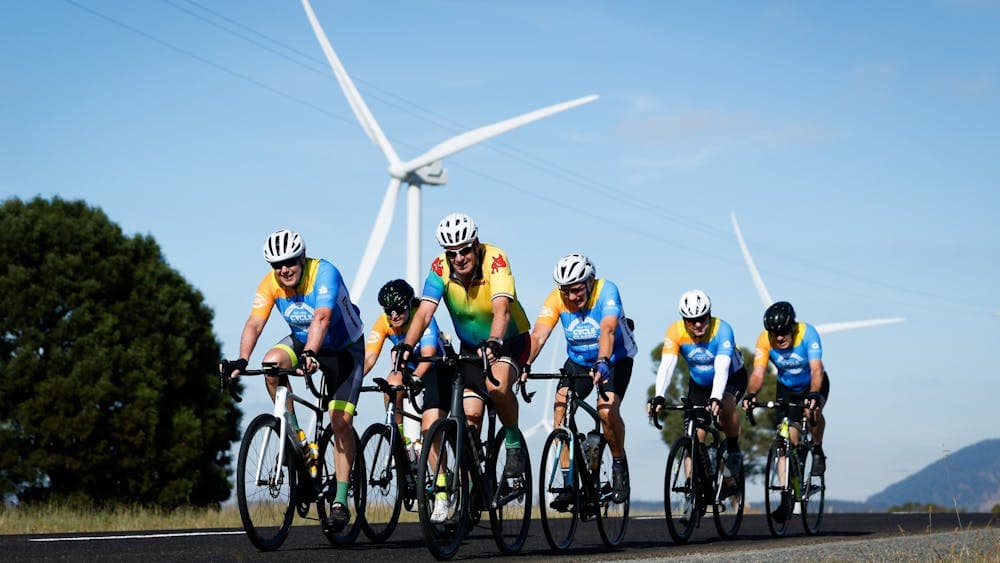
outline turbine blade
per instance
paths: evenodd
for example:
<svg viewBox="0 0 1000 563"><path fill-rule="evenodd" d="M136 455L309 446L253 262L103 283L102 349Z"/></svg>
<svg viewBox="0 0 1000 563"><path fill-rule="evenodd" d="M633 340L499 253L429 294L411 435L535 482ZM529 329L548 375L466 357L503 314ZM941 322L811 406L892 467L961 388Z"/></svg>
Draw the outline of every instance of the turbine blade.
<svg viewBox="0 0 1000 563"><path fill-rule="evenodd" d="M600 96L590 95L540 109L496 123L475 129L451 138L437 145L422 155L401 165L401 169L396 175L408 173L421 167L465 149L473 145L524 125L596 100Z"/></svg>
<svg viewBox="0 0 1000 563"><path fill-rule="evenodd" d="M739 245L745 261L760 298L765 308L771 305L773 301L757 269L743 237L734 213L731 212L731 222L738 240Z"/></svg>
<svg viewBox="0 0 1000 563"><path fill-rule="evenodd" d="M893 318L875 319L859 321L851 321L835 323L828 323L813 325L819 334L826 334L873 326L896 323L902 322L905 318Z"/></svg>
<svg viewBox="0 0 1000 563"><path fill-rule="evenodd" d="M400 163L399 158L367 106L333 49L308 0L301 0L313 30L346 98L351 108L366 134L380 149L388 160L391 167Z"/></svg>
<svg viewBox="0 0 1000 563"><path fill-rule="evenodd" d="M396 178L391 178L386 191L363 255L350 290L352 301L359 302L380 253L387 237L400 187L401 181Z"/></svg>

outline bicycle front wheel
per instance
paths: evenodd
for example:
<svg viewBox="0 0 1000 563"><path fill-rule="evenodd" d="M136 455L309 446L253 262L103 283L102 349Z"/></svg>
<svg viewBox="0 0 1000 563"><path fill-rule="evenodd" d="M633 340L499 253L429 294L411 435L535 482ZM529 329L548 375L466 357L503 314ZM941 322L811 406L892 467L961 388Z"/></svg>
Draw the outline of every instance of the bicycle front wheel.
<svg viewBox="0 0 1000 563"><path fill-rule="evenodd" d="M716 455L717 479L715 485L716 501L713 505L714 520L716 528L721 537L729 539L736 536L741 526L744 511L745 491L745 473L742 464L738 475L724 477L725 458L726 454L724 442L716 448Z"/></svg>
<svg viewBox="0 0 1000 563"><path fill-rule="evenodd" d="M604 544L611 548L621 545L627 530L630 506L630 494L626 494L622 502L614 501L613 482L613 457L609 446L602 435L599 450L600 465L597 472L598 508L598 530ZM628 482L628 468L626 463L626 482Z"/></svg>
<svg viewBox="0 0 1000 563"><path fill-rule="evenodd" d="M772 536L777 537L783 536L786 532L788 523L792 516L793 508L793 501L792 488L789 484L789 480L794 476L789 472L797 473L798 468L789 463L789 458L784 444L776 443L771 446L768 456L765 475L765 509L768 526Z"/></svg>
<svg viewBox="0 0 1000 563"><path fill-rule="evenodd" d="M825 501L825 475L812 475L814 455L808 447L802 476L801 511L805 530L808 535L818 535L823 516Z"/></svg>
<svg viewBox="0 0 1000 563"><path fill-rule="evenodd" d="M500 432L493 441L489 458L489 465L493 482L493 498L489 500L494 510L490 510L492 532L499 550L505 554L516 554L522 549L527 538L530 526L532 502L532 475L529 451L525 437L520 433L521 450L524 460L524 473L513 478L505 479L503 475L507 457L504 432Z"/></svg>
<svg viewBox="0 0 1000 563"><path fill-rule="evenodd" d="M700 517L696 483L693 467L693 440L689 437L685 436L677 439L672 446L667 461L664 482L664 506L669 533L676 544L685 544L689 540Z"/></svg>
<svg viewBox="0 0 1000 563"><path fill-rule="evenodd" d="M367 491L365 480L365 464L360 445L360 440L356 431L352 431L355 448L354 460L349 473L348 480L347 507L353 514L348 524L338 532L323 526L323 532L331 544L339 546L352 545L361 531L361 524L365 519ZM334 436L331 426L327 425L322 436L320 446L320 464L317 472L322 491L317 501L317 509L321 522L325 522L335 499L337 488Z"/></svg>
<svg viewBox="0 0 1000 563"><path fill-rule="evenodd" d="M582 461L575 458L570 433L562 428L552 430L545 442L539 472L538 496L542 526L548 544L555 550L565 550L572 544L579 520L580 487L578 474L574 465ZM563 458L567 466L563 467Z"/></svg>
<svg viewBox="0 0 1000 563"><path fill-rule="evenodd" d="M450 419L440 419L431 426L424 440L417 472L417 503L422 537L432 555L439 559L450 559L456 554L469 529L468 509L469 505L469 485L468 472L458 466L457 437L457 423Z"/></svg>
<svg viewBox="0 0 1000 563"><path fill-rule="evenodd" d="M398 523L402 505L402 490L401 472L396 463L391 446L392 430L383 423L373 423L365 432L361 441L361 452L364 459L366 471L364 480L367 491L367 500L362 527L364 533L373 543L382 543L392 535Z"/></svg>
<svg viewBox="0 0 1000 563"><path fill-rule="evenodd" d="M261 414L251 421L244 434L238 457L237 472L237 500L243 526L252 544L260 550L269 551L278 549L286 539L294 516L297 488L297 474L290 466L288 456L292 453L286 448L284 462L279 464L279 454L284 446L280 439L280 421L270 414Z"/></svg>

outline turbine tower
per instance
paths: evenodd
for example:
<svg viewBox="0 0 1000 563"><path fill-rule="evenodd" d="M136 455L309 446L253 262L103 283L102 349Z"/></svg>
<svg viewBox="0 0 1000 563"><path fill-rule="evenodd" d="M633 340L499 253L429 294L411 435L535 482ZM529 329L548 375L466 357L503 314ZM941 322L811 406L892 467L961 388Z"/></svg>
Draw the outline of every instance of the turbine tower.
<svg viewBox="0 0 1000 563"><path fill-rule="evenodd" d="M765 308L769 306L774 302L769 293L754 263L743 237L734 213L731 213L731 222L745 261L760 298ZM824 334L872 326L902 322L904 319L900 317L890 318L818 324L814 326L818 333Z"/></svg>
<svg viewBox="0 0 1000 563"><path fill-rule="evenodd" d="M447 181L447 171L443 168L442 159L483 141L532 122L596 100L598 96L592 95L553 105L457 135L437 145L416 158L405 162L400 159L370 111L333 49L308 0L301 1L319 43L354 113L368 137L378 146L388 161L389 182L350 292L353 299L359 301L387 237L400 188L403 183L407 183L407 254L406 277L408 282L419 290L421 263L420 251L421 215L421 186L426 185L444 185Z"/></svg>

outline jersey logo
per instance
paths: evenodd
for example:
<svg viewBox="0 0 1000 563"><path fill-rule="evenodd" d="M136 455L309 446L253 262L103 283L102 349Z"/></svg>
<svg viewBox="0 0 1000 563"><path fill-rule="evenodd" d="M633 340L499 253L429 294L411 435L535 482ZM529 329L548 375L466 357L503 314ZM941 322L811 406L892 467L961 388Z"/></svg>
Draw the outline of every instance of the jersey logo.
<svg viewBox="0 0 1000 563"><path fill-rule="evenodd" d="M265 298L261 293L256 293L254 297L252 307L256 309L264 306L265 302Z"/></svg>
<svg viewBox="0 0 1000 563"><path fill-rule="evenodd" d="M367 342L370 343L375 343L379 341L380 339L380 334L377 330L373 330L369 335Z"/></svg>
<svg viewBox="0 0 1000 563"><path fill-rule="evenodd" d="M329 289L325 286L321 286L317 291L319 295L326 295L329 293Z"/></svg>
<svg viewBox="0 0 1000 563"><path fill-rule="evenodd" d="M541 317L550 318L555 316L554 312L550 307L544 306L543 306L539 315Z"/></svg>
<svg viewBox="0 0 1000 563"><path fill-rule="evenodd" d="M439 276L443 276L443 269L441 257L439 255L434 261L431 266L432 271Z"/></svg>
<svg viewBox="0 0 1000 563"><path fill-rule="evenodd" d="M491 273L496 274L500 268L508 267L508 265L504 258L503 254L499 254L493 258L491 268Z"/></svg>

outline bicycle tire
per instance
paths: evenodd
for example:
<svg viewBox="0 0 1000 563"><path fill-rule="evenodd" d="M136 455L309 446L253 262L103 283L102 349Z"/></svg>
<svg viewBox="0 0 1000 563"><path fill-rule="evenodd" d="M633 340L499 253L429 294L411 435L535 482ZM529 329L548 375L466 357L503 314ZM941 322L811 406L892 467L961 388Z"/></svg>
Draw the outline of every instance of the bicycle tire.
<svg viewBox="0 0 1000 563"><path fill-rule="evenodd" d="M451 559L457 552L469 529L468 509L469 501L469 476L466 470L457 466L458 457L456 449L457 423L451 419L440 419L433 424L426 434L418 466L417 481L418 492L417 500L421 534L428 549L435 558L442 560ZM451 506L443 522L430 522L438 492L444 494ZM438 475L442 475L443 484L439 485ZM439 450L434 461L435 449Z"/></svg>
<svg viewBox="0 0 1000 563"><path fill-rule="evenodd" d="M713 503L713 517L716 529L721 537L725 539L733 538L738 534L743 519L745 499L745 469L741 463L740 474L730 477L734 480L732 484L727 484L723 469L725 465L725 442L721 442L715 449L716 457L717 478L715 484L717 502Z"/></svg>
<svg viewBox="0 0 1000 563"><path fill-rule="evenodd" d="M383 543L392 535L398 524L404 493L403 477L390 446L392 442L392 430L383 423L373 423L366 430L361 440L361 451L365 464L365 477L366 497L365 516L362 522L362 530L372 543Z"/></svg>
<svg viewBox="0 0 1000 563"><path fill-rule="evenodd" d="M825 505L825 475L812 475L812 470L814 455L809 446L803 473L800 509L805 530L808 535L818 535L823 517Z"/></svg>
<svg viewBox="0 0 1000 563"><path fill-rule="evenodd" d="M665 515L669 533L674 542L679 545L687 544L699 519L700 502L697 497L698 483L696 469L693 465L694 459L693 440L687 436L682 436L676 440L670 449L667 461L664 480L664 503Z"/></svg>
<svg viewBox="0 0 1000 563"><path fill-rule="evenodd" d="M286 448L285 455L286 463L278 466L278 455L281 448L288 445L280 443L280 421L270 414L261 414L251 421L243 436L237 463L237 497L241 521L251 543L261 551L272 551L278 549L286 539L294 516L297 493L297 472L291 467L287 456L292 453Z"/></svg>
<svg viewBox="0 0 1000 563"><path fill-rule="evenodd" d="M539 469L538 498L542 526L546 540L551 548L558 551L568 549L573 542L580 517L580 502L581 494L580 479L574 463L582 462L576 458L570 433L564 427L551 431L546 440ZM567 505L568 510L562 511L551 507L552 502L562 491L571 494L571 504ZM571 478L569 483L565 482L559 458L565 450L571 457L569 468Z"/></svg>
<svg viewBox="0 0 1000 563"><path fill-rule="evenodd" d="M354 462L349 473L348 504L353 511L352 517L348 525L338 532L323 526L323 533L331 544L338 546L347 546L353 544L360 533L365 516L366 497L367 489L364 480L366 475L364 457L361 453L360 440L356 431L352 429L355 446ZM328 424L324 430L320 444L320 459L318 473L323 493L317 500L317 510L321 524L325 521L333 504L337 485L334 457L334 437L332 427Z"/></svg>
<svg viewBox="0 0 1000 563"><path fill-rule="evenodd" d="M497 548L504 554L515 554L521 551L526 541L530 527L533 494L532 487L532 475L529 449L525 437L519 432L525 466L525 471L520 477L512 479L503 479L503 473L506 460L505 433L501 432L495 437L491 446L487 465L492 486L487 489L494 492L494 499L490 499L490 508L491 528Z"/></svg>
<svg viewBox="0 0 1000 563"><path fill-rule="evenodd" d="M764 485L765 489L765 512L769 530L773 537L780 537L785 535L789 522L792 518L792 489L787 485L798 470L795 464L791 463L784 446L775 441L769 450L765 473ZM783 473L786 479L782 478Z"/></svg>
<svg viewBox="0 0 1000 563"><path fill-rule="evenodd" d="M626 496L624 501L620 503L613 501L613 458L609 445L602 435L599 447L599 454L600 464L597 474L599 480L596 487L599 495L597 520L599 534L604 544L609 547L618 547L624 539L628 526L630 506L630 494Z"/></svg>

